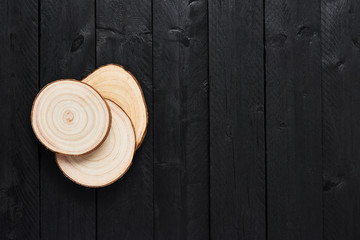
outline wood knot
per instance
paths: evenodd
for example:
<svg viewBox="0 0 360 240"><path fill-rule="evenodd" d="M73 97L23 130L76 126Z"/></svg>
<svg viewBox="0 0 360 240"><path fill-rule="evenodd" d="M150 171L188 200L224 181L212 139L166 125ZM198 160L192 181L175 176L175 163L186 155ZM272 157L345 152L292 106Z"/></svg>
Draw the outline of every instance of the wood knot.
<svg viewBox="0 0 360 240"><path fill-rule="evenodd" d="M360 48L360 42L358 38L353 38L352 41L354 45L356 48Z"/></svg>
<svg viewBox="0 0 360 240"><path fill-rule="evenodd" d="M173 41L179 41L183 46L188 47L189 47L191 40L191 38L187 36L186 35L183 29L176 27L175 28L171 28L169 31L170 35L170 40ZM175 39L174 37L175 35Z"/></svg>
<svg viewBox="0 0 360 240"><path fill-rule="evenodd" d="M76 37L72 43L71 50L71 52L73 52L79 49L83 43L84 41L84 36L82 35L80 35Z"/></svg>
<svg viewBox="0 0 360 240"><path fill-rule="evenodd" d="M203 81L201 85L201 90L202 88L203 92L207 93L208 91L209 86L208 85L208 81L206 80L204 81Z"/></svg>
<svg viewBox="0 0 360 240"><path fill-rule="evenodd" d="M344 66L344 61L342 60L338 60L340 61L336 62L334 67L340 71L343 70Z"/></svg>
<svg viewBox="0 0 360 240"><path fill-rule="evenodd" d="M66 111L64 115L65 120L67 123L71 123L72 122L74 118L74 114L70 111Z"/></svg>
<svg viewBox="0 0 360 240"><path fill-rule="evenodd" d="M340 173L334 176L324 177L323 184L323 190L326 191L330 191L335 188L339 187L344 181L343 179L345 175Z"/></svg>
<svg viewBox="0 0 360 240"><path fill-rule="evenodd" d="M189 6L197 3L199 1L197 0L189 0L188 5Z"/></svg>
<svg viewBox="0 0 360 240"><path fill-rule="evenodd" d="M297 36L302 39L304 40L308 40L314 37L315 33L311 28L306 26L301 26L303 27L300 27L297 33Z"/></svg>
<svg viewBox="0 0 360 240"><path fill-rule="evenodd" d="M279 123L279 129L283 129L287 127L287 124L285 122L281 121Z"/></svg>
<svg viewBox="0 0 360 240"><path fill-rule="evenodd" d="M284 34L281 33L279 34L274 35L269 38L269 42L271 46L282 48L285 45L287 38L288 37Z"/></svg>

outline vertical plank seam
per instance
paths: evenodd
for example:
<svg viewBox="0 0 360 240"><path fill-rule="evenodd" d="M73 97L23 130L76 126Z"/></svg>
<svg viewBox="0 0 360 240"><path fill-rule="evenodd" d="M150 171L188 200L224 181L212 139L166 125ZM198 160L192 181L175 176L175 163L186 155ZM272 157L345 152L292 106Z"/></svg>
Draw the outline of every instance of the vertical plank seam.
<svg viewBox="0 0 360 240"><path fill-rule="evenodd" d="M96 30L97 24L97 0L94 0L94 52L94 69L98 68L97 67L97 28ZM96 187L95 192L95 239L98 240L98 190Z"/></svg>
<svg viewBox="0 0 360 240"><path fill-rule="evenodd" d="M41 145L38 140L37 142L38 160L38 198L39 196L38 205L39 203L38 210L38 223L39 239L41 239ZM38 0L38 49L38 84L37 89L39 92L41 85L40 70L41 50L40 52L41 42L41 0Z"/></svg>
<svg viewBox="0 0 360 240"><path fill-rule="evenodd" d="M155 140L155 131L154 125L155 127L154 118L155 107L154 100L154 40L154 13L153 8L154 4L154 0L151 0L151 52L151 61L152 59L151 66L151 83L152 81L151 88L151 93L152 97L151 101L152 101L151 111L151 115L152 119L151 119L153 122L151 126L152 128L152 147L153 173L152 179L153 181L153 192L152 196L153 204L153 222L152 220L153 228L153 239L156 239L156 224L155 203L155 154L154 150Z"/></svg>
<svg viewBox="0 0 360 240"><path fill-rule="evenodd" d="M208 204L209 218L208 222L209 226L209 239L211 239L211 153L210 148L211 150L210 135L210 130L211 132L210 123L210 110L211 112L210 103L210 86L211 88L210 79L210 14L209 1L207 1L207 28L208 46L207 44L208 52L207 50L208 56L208 64L208 73L207 71L208 77L208 188L209 200Z"/></svg>
<svg viewBox="0 0 360 240"><path fill-rule="evenodd" d="M323 61L322 46L322 0L319 0L320 18L320 31L319 35L320 43L320 89L321 112L320 110L321 116L321 167L321 190L322 218L322 239L325 239L325 224L324 226L325 221L324 212L325 214L324 203L324 190L323 192L324 180L323 176L324 168L324 149L323 145L324 141L324 132L323 128L324 124L324 109L323 104L324 106L323 95L323 72L322 70L323 66L322 59Z"/></svg>
<svg viewBox="0 0 360 240"><path fill-rule="evenodd" d="M267 240L268 238L268 186L267 182L268 178L267 169L267 98L266 91L267 93L266 82L266 21L265 16L266 16L265 12L266 0L263 0L262 4L263 20L263 71L264 83L263 88L264 116L264 169L264 173L265 195L265 239Z"/></svg>

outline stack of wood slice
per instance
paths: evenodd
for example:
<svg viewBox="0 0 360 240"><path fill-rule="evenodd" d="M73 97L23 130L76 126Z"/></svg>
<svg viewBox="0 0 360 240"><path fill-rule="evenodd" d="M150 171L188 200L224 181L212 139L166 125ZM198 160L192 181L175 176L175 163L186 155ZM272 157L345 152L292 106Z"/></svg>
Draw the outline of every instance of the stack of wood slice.
<svg viewBox="0 0 360 240"><path fill-rule="evenodd" d="M65 79L55 81L47 85L39 92L34 101L31 114L31 121L34 132L41 143L50 150L56 153L56 161L59 167L68 178L81 185L89 187L101 187L111 184L125 174L131 165L134 153L140 146L146 134L148 119L146 104L141 88L134 76L125 70L122 66L111 64L99 68L87 77L81 81Z"/></svg>

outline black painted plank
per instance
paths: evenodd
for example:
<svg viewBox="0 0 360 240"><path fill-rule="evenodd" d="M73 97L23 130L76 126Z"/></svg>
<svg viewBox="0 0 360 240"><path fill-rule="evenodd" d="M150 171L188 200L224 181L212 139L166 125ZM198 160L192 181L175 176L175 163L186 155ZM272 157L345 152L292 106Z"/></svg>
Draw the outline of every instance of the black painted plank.
<svg viewBox="0 0 360 240"><path fill-rule="evenodd" d="M41 87L48 83L57 79L68 78L81 79L91 72L95 66L95 2L87 0L74 1L70 0L63 1L47 0L41 0L41 7L40 71L41 81ZM41 235L42 239L95 239L96 235L95 208L95 190L86 188L75 184L65 177L58 168L54 158L54 154L42 147L40 164L41 166Z"/></svg>
<svg viewBox="0 0 360 240"><path fill-rule="evenodd" d="M171 0L153 0L153 24L154 34L153 38L154 104L154 161L155 227L155 239L209 239L209 141L208 84L208 62L207 1L203 0L193 1Z"/></svg>
<svg viewBox="0 0 360 240"><path fill-rule="evenodd" d="M324 239L328 240L337 239L360 239L360 150L359 146L360 142L360 84L359 80L360 70L360 2L355 0L347 1L322 1L322 62L323 122L323 152L324 170L323 174L324 206Z"/></svg>
<svg viewBox="0 0 360 240"><path fill-rule="evenodd" d="M263 24L263 1L259 0L250 1L246 0L209 0L210 78L210 122L211 196L211 239L241 239L264 240L266 235L265 216L265 156L264 113L264 85Z"/></svg>
<svg viewBox="0 0 360 240"><path fill-rule="evenodd" d="M143 143L136 153L131 168L121 179L109 186L98 190L98 217L97 221L98 229L98 239L153 239L153 174L152 107L152 38L151 1L145 0L97 0L96 19L97 47L97 67L109 63L116 63L122 65L134 75L140 84L144 93L149 115L149 123L146 136Z"/></svg>
<svg viewBox="0 0 360 240"><path fill-rule="evenodd" d="M0 61L0 111L1 117L0 126L0 153L1 157L0 162L0 239L39 239L39 178L38 145L31 128L30 119L31 106L38 89L38 2L33 0L16 0L14 1L0 1L0 49L1 54Z"/></svg>
<svg viewBox="0 0 360 240"><path fill-rule="evenodd" d="M315 240L322 239L322 166L321 149L322 145L321 136L321 57L320 34L320 1L308 0L265 0L266 51L266 121L267 149L268 235L268 240L293 239Z"/></svg>

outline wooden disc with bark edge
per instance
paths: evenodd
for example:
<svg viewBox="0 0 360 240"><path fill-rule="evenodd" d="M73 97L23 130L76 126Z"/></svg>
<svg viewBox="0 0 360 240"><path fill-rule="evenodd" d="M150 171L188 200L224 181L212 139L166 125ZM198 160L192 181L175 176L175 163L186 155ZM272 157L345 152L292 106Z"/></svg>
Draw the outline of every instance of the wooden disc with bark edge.
<svg viewBox="0 0 360 240"><path fill-rule="evenodd" d="M70 179L76 183L88 187L101 187L106 186L114 182L124 175L131 165L135 149L135 136L132 124L129 118L121 108L112 101L107 100L112 113L112 123L110 131L107 138L100 147L90 153L79 156L71 156L60 154L56 154L56 160L63 173Z"/></svg>
<svg viewBox="0 0 360 240"><path fill-rule="evenodd" d="M117 104L124 110L131 120L134 127L136 138L136 150L140 146L146 134L148 119L146 104L143 93L139 84L133 75L124 69L121 65L109 64L99 68L81 81L85 82L95 88L105 99L109 99L113 101Z"/></svg>
<svg viewBox="0 0 360 240"><path fill-rule="evenodd" d="M80 155L92 151L104 141L109 131L111 122L111 114L108 105L98 92L90 86L79 81L68 79L63 80L58 80L48 84L39 92L34 101L31 114L31 121L34 133L42 144L50 150L55 152L72 155Z"/></svg>

